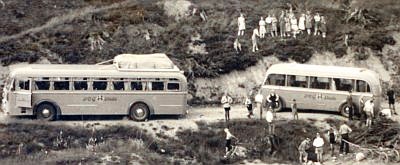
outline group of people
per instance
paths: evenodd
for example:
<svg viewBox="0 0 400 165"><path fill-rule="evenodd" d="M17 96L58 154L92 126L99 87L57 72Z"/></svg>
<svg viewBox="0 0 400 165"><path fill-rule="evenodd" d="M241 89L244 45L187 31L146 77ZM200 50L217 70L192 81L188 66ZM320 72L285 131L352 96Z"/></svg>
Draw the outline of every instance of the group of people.
<svg viewBox="0 0 400 165"><path fill-rule="evenodd" d="M349 135L352 131L345 121L342 121L338 131L337 131L335 126L331 126L327 134L329 141L329 146L332 157L334 154L335 146L337 141L340 141L340 155L349 153ZM268 129L268 133L271 135L275 135L275 128L274 121L276 117L276 111L280 106L280 97L273 89L266 98L266 102L265 106L267 107L266 118ZM374 98L361 97L359 100L360 101L359 112L365 116L366 120L366 126L371 127L374 116ZM318 132L313 141L312 145L315 149L315 153L317 157L317 161L321 163L323 162L324 140ZM307 162L308 152L311 146L311 139L307 138L301 142L298 148L299 154L299 162ZM226 91L221 100L225 111L225 120L227 123L230 119L230 114L229 114L233 100ZM351 90L350 90L345 103L349 113L349 122L352 122L355 112L355 105L353 101L353 95ZM391 87L386 93L389 103L390 113L396 115L395 106L395 93ZM248 95L244 103L248 111L247 117L250 118L254 116L253 109L254 108L252 99ZM231 138L237 138L230 133L228 128L225 129L226 137L226 150L227 154L231 151L232 147ZM293 99L291 105L292 114L294 120L298 120L298 115L296 99ZM262 102L262 98L257 98L262 95L257 95L254 102ZM260 116L262 116L262 111L260 111Z"/></svg>
<svg viewBox="0 0 400 165"><path fill-rule="evenodd" d="M266 17L260 17L257 27L253 29L251 38L252 42L252 51L254 52L259 49L257 44L258 38L262 39L268 36L275 37L279 36L282 38L287 37L291 37L295 38L299 34L318 35L322 35L323 38L326 38L327 28L327 24L326 17L317 12L313 16L309 10L304 13L301 13L298 18L291 8L290 10L286 11L283 10L277 18L274 13L270 14ZM246 20L242 12L237 19L238 25L238 36L234 42L234 47L237 52L241 51L241 45L239 39L240 36L243 36L246 29Z"/></svg>
<svg viewBox="0 0 400 165"><path fill-rule="evenodd" d="M338 141L340 141L340 147L339 151L340 155L347 154L349 153L349 135L352 131L352 129L344 122L342 122L339 129L339 132L333 127L330 128L327 134L329 141L329 147L331 152L331 156L334 156L334 152L337 140ZM325 143L323 139L320 134L321 133L316 133L316 137L313 139L312 146L314 149L316 156L317 162L322 163L324 159L323 160L324 147ZM302 163L304 162L307 163L309 154L307 151L310 151L311 145L311 138L307 138L302 141L298 147L299 155L299 162Z"/></svg>

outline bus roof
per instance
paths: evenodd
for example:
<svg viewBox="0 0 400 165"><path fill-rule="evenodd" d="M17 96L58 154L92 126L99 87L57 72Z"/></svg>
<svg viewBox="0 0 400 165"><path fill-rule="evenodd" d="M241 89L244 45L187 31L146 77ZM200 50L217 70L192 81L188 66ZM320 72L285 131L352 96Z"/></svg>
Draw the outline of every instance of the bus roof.
<svg viewBox="0 0 400 165"><path fill-rule="evenodd" d="M172 71L168 72L164 71L158 71L156 70L152 72L146 71L126 72L117 70L114 65L89 65L67 64L19 64L10 66L10 76L13 77L102 77L131 78L178 78L182 80L187 78L179 71Z"/></svg>
<svg viewBox="0 0 400 165"><path fill-rule="evenodd" d="M157 54L123 54L115 56L113 60L113 64L107 65L70 64L19 64L10 66L10 76L15 77L15 76L22 77L115 77L138 78L173 78L186 79L184 76L182 71L164 54L159 53Z"/></svg>
<svg viewBox="0 0 400 165"><path fill-rule="evenodd" d="M375 72L371 70L364 68L346 67L338 66L316 65L305 64L289 63L282 63L273 65L267 70L267 74L275 73L279 74L283 74L306 75L310 76L333 77L355 79L365 80L375 84L379 84L379 75Z"/></svg>

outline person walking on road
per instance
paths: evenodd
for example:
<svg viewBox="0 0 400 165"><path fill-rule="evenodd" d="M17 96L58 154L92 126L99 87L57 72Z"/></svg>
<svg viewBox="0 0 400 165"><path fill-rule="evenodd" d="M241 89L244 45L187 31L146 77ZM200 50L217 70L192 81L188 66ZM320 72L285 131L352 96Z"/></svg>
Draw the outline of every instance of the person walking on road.
<svg viewBox="0 0 400 165"><path fill-rule="evenodd" d="M352 131L352 130L344 121L340 126L339 133L341 137L340 152L341 156L344 152L345 154L349 153L349 133L353 132Z"/></svg>
<svg viewBox="0 0 400 165"><path fill-rule="evenodd" d="M308 153L306 151L310 146L310 138L307 138L301 142L298 148L299 154L299 162L302 163L304 159L305 164L306 163L308 162Z"/></svg>
<svg viewBox="0 0 400 165"><path fill-rule="evenodd" d="M271 110L272 109L270 106L266 113L266 119L267 121L269 134L275 135L275 131L274 118L273 114Z"/></svg>
<svg viewBox="0 0 400 165"><path fill-rule="evenodd" d="M316 137L313 142L313 146L315 147L315 152L317 155L317 161L320 163L324 162L323 161L323 152L324 140L321 138L319 132L318 134L317 132Z"/></svg>
<svg viewBox="0 0 400 165"><path fill-rule="evenodd" d="M268 107L272 107L272 111L274 115L275 119L276 117L276 109L279 105L280 107L279 102L279 95L276 94L274 90L272 90L270 94L267 97Z"/></svg>
<svg viewBox="0 0 400 165"><path fill-rule="evenodd" d="M354 110L354 108L352 98L352 92L353 91L349 90L349 94L346 100L347 108L348 106L349 117L349 121L353 120Z"/></svg>
<svg viewBox="0 0 400 165"><path fill-rule="evenodd" d="M296 99L293 99L293 104L292 102L291 107L293 118L294 120L298 120L298 115L297 106Z"/></svg>
<svg viewBox="0 0 400 165"><path fill-rule="evenodd" d="M395 107L395 93L392 87L390 87L390 88L387 92L387 97L389 105L389 110L390 108L392 112L392 116L393 114L396 115L397 115Z"/></svg>
<svg viewBox="0 0 400 165"><path fill-rule="evenodd" d="M251 97L247 97L245 101L245 105L248 111L248 115L247 116L250 120L251 116L253 116L253 104L251 99L249 98Z"/></svg>
<svg viewBox="0 0 400 165"><path fill-rule="evenodd" d="M364 105L364 111L366 115L367 119L366 120L366 125L367 127L371 127L372 123L372 120L374 116L374 99L369 99L371 100L367 100Z"/></svg>
<svg viewBox="0 0 400 165"><path fill-rule="evenodd" d="M227 94L229 93L225 92L221 99L221 103L223 104L223 107L225 111L225 121L229 121L230 119L230 114L229 114L231 107L231 103L232 105L233 99Z"/></svg>

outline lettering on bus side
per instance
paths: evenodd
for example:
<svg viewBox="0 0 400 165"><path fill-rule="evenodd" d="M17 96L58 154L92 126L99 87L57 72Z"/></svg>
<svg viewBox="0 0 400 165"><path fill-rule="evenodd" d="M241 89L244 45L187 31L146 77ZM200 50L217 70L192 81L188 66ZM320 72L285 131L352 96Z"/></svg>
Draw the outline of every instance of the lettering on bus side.
<svg viewBox="0 0 400 165"><path fill-rule="evenodd" d="M117 98L115 97L105 96L100 95L96 96L91 96L83 97L82 101L85 102L110 102L117 101Z"/></svg>
<svg viewBox="0 0 400 165"><path fill-rule="evenodd" d="M304 97L305 99L320 100L336 100L338 99L334 96L326 96L325 94L325 96L320 93L316 94L305 94Z"/></svg>

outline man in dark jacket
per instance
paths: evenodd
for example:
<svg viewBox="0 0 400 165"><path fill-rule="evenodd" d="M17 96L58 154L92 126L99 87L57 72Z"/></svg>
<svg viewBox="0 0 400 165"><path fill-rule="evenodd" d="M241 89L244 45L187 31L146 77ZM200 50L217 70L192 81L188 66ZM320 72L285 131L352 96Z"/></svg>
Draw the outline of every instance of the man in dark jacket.
<svg viewBox="0 0 400 165"><path fill-rule="evenodd" d="M388 101L390 110L391 108L392 114L397 115L395 108L395 93L393 89L394 88L390 88L387 92L387 97Z"/></svg>

